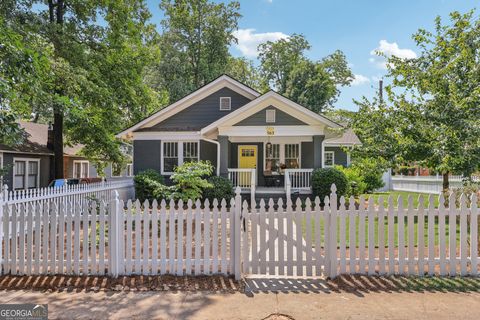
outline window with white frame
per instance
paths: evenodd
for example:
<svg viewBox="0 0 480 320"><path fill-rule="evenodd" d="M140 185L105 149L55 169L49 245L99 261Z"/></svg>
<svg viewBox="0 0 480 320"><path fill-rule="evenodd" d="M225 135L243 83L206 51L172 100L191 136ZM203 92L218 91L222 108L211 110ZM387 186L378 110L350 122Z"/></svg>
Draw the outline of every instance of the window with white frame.
<svg viewBox="0 0 480 320"><path fill-rule="evenodd" d="M231 97L220 97L220 110L223 111L227 111L231 110Z"/></svg>
<svg viewBox="0 0 480 320"><path fill-rule="evenodd" d="M196 142L183 142L183 161L181 162L191 162L198 161L199 154L198 151L198 143Z"/></svg>
<svg viewBox="0 0 480 320"><path fill-rule="evenodd" d="M325 159L324 160L324 166L327 167L333 167L335 163L334 158L334 152L332 151L325 151L324 154Z"/></svg>
<svg viewBox="0 0 480 320"><path fill-rule="evenodd" d="M120 164L116 163L112 163L111 170L111 176L113 177L117 177L121 176L122 172L122 168Z"/></svg>
<svg viewBox="0 0 480 320"><path fill-rule="evenodd" d="M186 162L199 161L199 145L198 141L183 141L179 142L162 142L162 174L169 174L173 173L175 167L181 165Z"/></svg>
<svg viewBox="0 0 480 320"><path fill-rule="evenodd" d="M267 109L266 112L266 122L269 123L275 123L276 119L276 110L272 109Z"/></svg>
<svg viewBox="0 0 480 320"><path fill-rule="evenodd" d="M163 164L162 168L164 173L173 173L175 167L179 165L178 152L178 143L176 142L163 142L163 152L162 156Z"/></svg>
<svg viewBox="0 0 480 320"><path fill-rule="evenodd" d="M129 177L133 176L133 165L134 164L131 163L127 164L126 169L126 176Z"/></svg>
<svg viewBox="0 0 480 320"><path fill-rule="evenodd" d="M39 188L39 177L40 169L39 167L40 159L14 159L14 177L13 186L16 190L20 189Z"/></svg>
<svg viewBox="0 0 480 320"><path fill-rule="evenodd" d="M285 164L286 168L299 168L300 166L300 145L298 144L285 144Z"/></svg>
<svg viewBox="0 0 480 320"><path fill-rule="evenodd" d="M87 178L89 175L89 161L85 160L74 160L73 163L73 177L78 179L83 178Z"/></svg>
<svg viewBox="0 0 480 320"><path fill-rule="evenodd" d="M265 149L265 170L267 171L278 172L280 168L280 144L266 144Z"/></svg>

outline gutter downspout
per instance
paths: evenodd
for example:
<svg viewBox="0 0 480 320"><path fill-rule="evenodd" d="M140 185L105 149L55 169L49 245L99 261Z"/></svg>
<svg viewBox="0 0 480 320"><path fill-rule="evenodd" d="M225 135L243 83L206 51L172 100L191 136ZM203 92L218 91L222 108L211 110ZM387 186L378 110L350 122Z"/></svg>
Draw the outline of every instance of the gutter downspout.
<svg viewBox="0 0 480 320"><path fill-rule="evenodd" d="M217 161L216 172L217 176L220 176L220 143L218 141L210 139L204 138L199 138L207 142L213 143L217 145Z"/></svg>

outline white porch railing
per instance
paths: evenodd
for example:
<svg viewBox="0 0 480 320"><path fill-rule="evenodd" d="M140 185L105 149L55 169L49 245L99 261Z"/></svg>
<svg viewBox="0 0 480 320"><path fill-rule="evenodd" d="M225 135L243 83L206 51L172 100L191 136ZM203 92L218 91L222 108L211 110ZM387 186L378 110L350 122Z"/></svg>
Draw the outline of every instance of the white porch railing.
<svg viewBox="0 0 480 320"><path fill-rule="evenodd" d="M247 189L250 188L251 197L252 203L255 198L256 174L256 169L252 168L253 169L245 168L228 168L228 179L233 183L234 188L239 187L243 189Z"/></svg>
<svg viewBox="0 0 480 320"><path fill-rule="evenodd" d="M300 191L304 190L305 191L311 191L311 176L314 169L285 169L284 174L285 172L285 190L287 199L290 199L292 189Z"/></svg>

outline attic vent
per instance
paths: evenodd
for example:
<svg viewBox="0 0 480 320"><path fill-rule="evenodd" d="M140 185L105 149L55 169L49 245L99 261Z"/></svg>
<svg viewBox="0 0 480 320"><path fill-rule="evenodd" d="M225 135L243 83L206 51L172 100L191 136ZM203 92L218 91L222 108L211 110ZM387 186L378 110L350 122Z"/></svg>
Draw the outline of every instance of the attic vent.
<svg viewBox="0 0 480 320"><path fill-rule="evenodd" d="M275 123L276 119L276 113L274 109L270 109L266 110L266 122L269 123Z"/></svg>
<svg viewBox="0 0 480 320"><path fill-rule="evenodd" d="M220 110L227 111L231 110L231 98L229 97L220 97Z"/></svg>

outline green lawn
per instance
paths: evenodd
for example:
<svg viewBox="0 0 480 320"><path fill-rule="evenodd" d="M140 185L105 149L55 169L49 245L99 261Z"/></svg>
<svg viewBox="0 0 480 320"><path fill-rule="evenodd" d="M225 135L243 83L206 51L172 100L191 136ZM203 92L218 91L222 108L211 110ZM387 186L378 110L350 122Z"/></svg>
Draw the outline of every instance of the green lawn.
<svg viewBox="0 0 480 320"><path fill-rule="evenodd" d="M379 197L383 195L385 204L389 195L392 195L395 199L394 204L395 208L398 204L398 197L400 194L403 198L403 202L405 209L407 206L407 199L410 194L415 198L414 208L418 206L418 197L421 193L394 191L392 192L377 193L366 195L367 196L373 196L375 200L375 204L379 204ZM375 237L374 241L377 247L378 246L379 224L379 218L375 218L373 222L374 236ZM404 223L404 232L405 245L407 246L409 242L408 225L408 219L405 212ZM350 221L349 217L344 217L345 223L346 245L349 246L350 233L349 229ZM395 246L398 246L398 234L399 222L398 217L394 217L394 232ZM435 245L439 244L438 236L440 231L438 217L436 217L434 223ZM388 219L386 216L383 223L384 229L384 242L386 247L388 247ZM424 237L425 245L428 245L428 223L427 212L425 212L424 231ZM418 242L418 217L414 217L414 233L413 235L415 246ZM356 245L359 246L359 224L360 220L358 216L355 219L355 229ZM446 243L448 246L449 232L449 221L448 217L445 217L445 227ZM368 217L365 217L365 242L368 247L368 230L369 226ZM458 222L456 222L456 239L458 245L460 233ZM341 218L338 218L337 223L337 235L340 235L340 224ZM312 220L312 236L315 236L315 226ZM324 230L323 220L319 226L323 235ZM428 194L423 194L425 197L425 205L427 205ZM305 236L305 219L303 222L303 232ZM436 208L438 205L438 197L436 197L435 206Z"/></svg>
<svg viewBox="0 0 480 320"><path fill-rule="evenodd" d="M402 202L405 209L408 205L408 196L412 196L413 200L413 204L414 208L417 208L419 203L419 196L422 195L423 197L423 202L425 207L428 207L429 204L428 201L430 194L413 192L405 191L392 191L388 192L379 192L371 194L364 194L366 200L373 196L375 204L379 205L379 198L382 196L385 208L388 204L388 198L390 195L393 199L394 206L397 207L398 205L398 199L400 195L403 201ZM438 208L439 200L438 195L433 195L435 208Z"/></svg>

